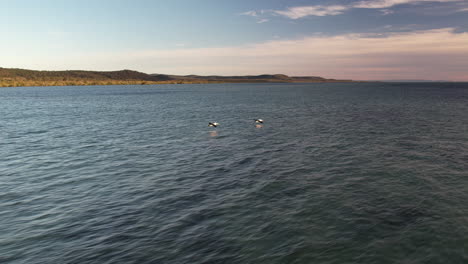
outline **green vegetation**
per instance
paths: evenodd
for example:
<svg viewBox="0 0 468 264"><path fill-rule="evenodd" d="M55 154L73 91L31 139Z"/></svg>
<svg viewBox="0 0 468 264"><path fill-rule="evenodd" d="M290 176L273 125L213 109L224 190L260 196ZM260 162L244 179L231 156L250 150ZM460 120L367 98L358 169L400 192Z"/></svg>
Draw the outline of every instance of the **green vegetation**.
<svg viewBox="0 0 468 264"><path fill-rule="evenodd" d="M282 74L270 75L242 76L204 76L190 75L186 76L155 74L147 74L135 71L129 70L102 72L98 71L39 71L19 69L12 69L0 68L0 87L39 86L73 86L96 85L135 85L158 84L217 83L240 83L263 82L349 82L349 80L341 80L327 79L320 77L290 77Z"/></svg>

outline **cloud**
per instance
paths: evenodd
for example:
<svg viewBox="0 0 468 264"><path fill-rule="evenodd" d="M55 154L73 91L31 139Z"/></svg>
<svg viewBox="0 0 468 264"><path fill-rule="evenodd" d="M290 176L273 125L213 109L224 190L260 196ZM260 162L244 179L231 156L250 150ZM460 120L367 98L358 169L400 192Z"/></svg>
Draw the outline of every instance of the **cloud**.
<svg viewBox="0 0 468 264"><path fill-rule="evenodd" d="M425 79L468 80L468 33L455 33L453 28L438 29L403 33L371 34L349 34L334 36L311 36L306 38L293 40L274 40L266 42L241 46L210 48L190 48L174 50L159 50L140 52L120 56L113 54L111 62L115 65L121 65L128 68L131 62L138 63L137 69L153 73L206 74L223 74L228 75L239 74L283 73L291 75L317 75L334 78L364 79L368 80L391 79ZM107 57L106 62L110 63Z"/></svg>
<svg viewBox="0 0 468 264"><path fill-rule="evenodd" d="M348 7L340 5L336 5L326 6L318 5L316 6L304 6L288 8L287 10L279 11L273 11L274 13L293 19L297 19L308 16L318 16L337 15L342 14Z"/></svg>
<svg viewBox="0 0 468 264"><path fill-rule="evenodd" d="M387 15L395 13L393 12L395 11L388 9L384 9L380 10L383 15Z"/></svg>
<svg viewBox="0 0 468 264"><path fill-rule="evenodd" d="M367 1L361 1L353 5L351 5L355 8L368 8L372 9L389 8L397 5L406 4L416 4L424 2L436 2L440 3L453 2L461 1L459 0L369 0Z"/></svg>
<svg viewBox="0 0 468 264"><path fill-rule="evenodd" d="M393 11L385 8L391 8L397 5L406 4L417 4L425 2L435 2L440 3L455 2L459 2L464 0L367 0L363 1L360 1L353 4L345 5L320 5L304 6L290 7L284 10L261 10L260 12L254 11L248 11L241 14L256 17L262 14L271 13L294 19L298 19L309 16L326 16L339 15L350 9L385 9L381 11L385 15L393 13Z"/></svg>
<svg viewBox="0 0 468 264"><path fill-rule="evenodd" d="M258 15L257 11L253 11L254 10L250 11L247 11L239 14L242 15L255 17L259 16Z"/></svg>
<svg viewBox="0 0 468 264"><path fill-rule="evenodd" d="M250 10L252 11L247 11L239 14L241 15L250 16L255 18L257 19L257 23L261 24L269 21L269 19L265 18L261 18L260 16L267 12L266 10L262 10L258 11Z"/></svg>
<svg viewBox="0 0 468 264"><path fill-rule="evenodd" d="M468 8L461 8L463 9L459 9L458 12L468 12Z"/></svg>

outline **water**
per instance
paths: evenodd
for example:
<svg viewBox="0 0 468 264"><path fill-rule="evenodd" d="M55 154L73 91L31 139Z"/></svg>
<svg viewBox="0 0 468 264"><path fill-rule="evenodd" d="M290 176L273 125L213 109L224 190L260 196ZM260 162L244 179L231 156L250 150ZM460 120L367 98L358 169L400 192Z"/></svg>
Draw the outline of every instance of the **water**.
<svg viewBox="0 0 468 264"><path fill-rule="evenodd" d="M468 83L425 84L349 83L345 84L234 84L145 86L3 88L0 93L0 263L382 263L468 263ZM265 119L263 127L255 127L254 118ZM206 127L210 120L222 124L217 128Z"/></svg>

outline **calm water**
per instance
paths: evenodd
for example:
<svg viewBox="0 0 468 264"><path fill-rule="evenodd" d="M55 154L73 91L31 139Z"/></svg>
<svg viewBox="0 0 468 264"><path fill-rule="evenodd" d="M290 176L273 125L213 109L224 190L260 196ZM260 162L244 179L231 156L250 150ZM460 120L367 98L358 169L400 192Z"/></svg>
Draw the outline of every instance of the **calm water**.
<svg viewBox="0 0 468 264"><path fill-rule="evenodd" d="M398 263L468 263L468 84L357 84L244 84L153 86L64 87L4 88L0 92L0 263ZM252 118L264 118L264 127L255 127ZM221 123L217 129L206 127L209 120Z"/></svg>

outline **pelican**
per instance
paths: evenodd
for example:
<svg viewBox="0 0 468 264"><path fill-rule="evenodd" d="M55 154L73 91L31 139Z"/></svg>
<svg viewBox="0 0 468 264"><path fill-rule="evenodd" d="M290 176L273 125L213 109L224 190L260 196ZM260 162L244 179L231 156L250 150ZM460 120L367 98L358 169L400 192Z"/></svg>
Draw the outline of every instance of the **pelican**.
<svg viewBox="0 0 468 264"><path fill-rule="evenodd" d="M261 124L265 122L264 121L263 119L254 119L255 123Z"/></svg>
<svg viewBox="0 0 468 264"><path fill-rule="evenodd" d="M219 124L220 123L214 122L209 122L208 126L211 127L217 127Z"/></svg>

